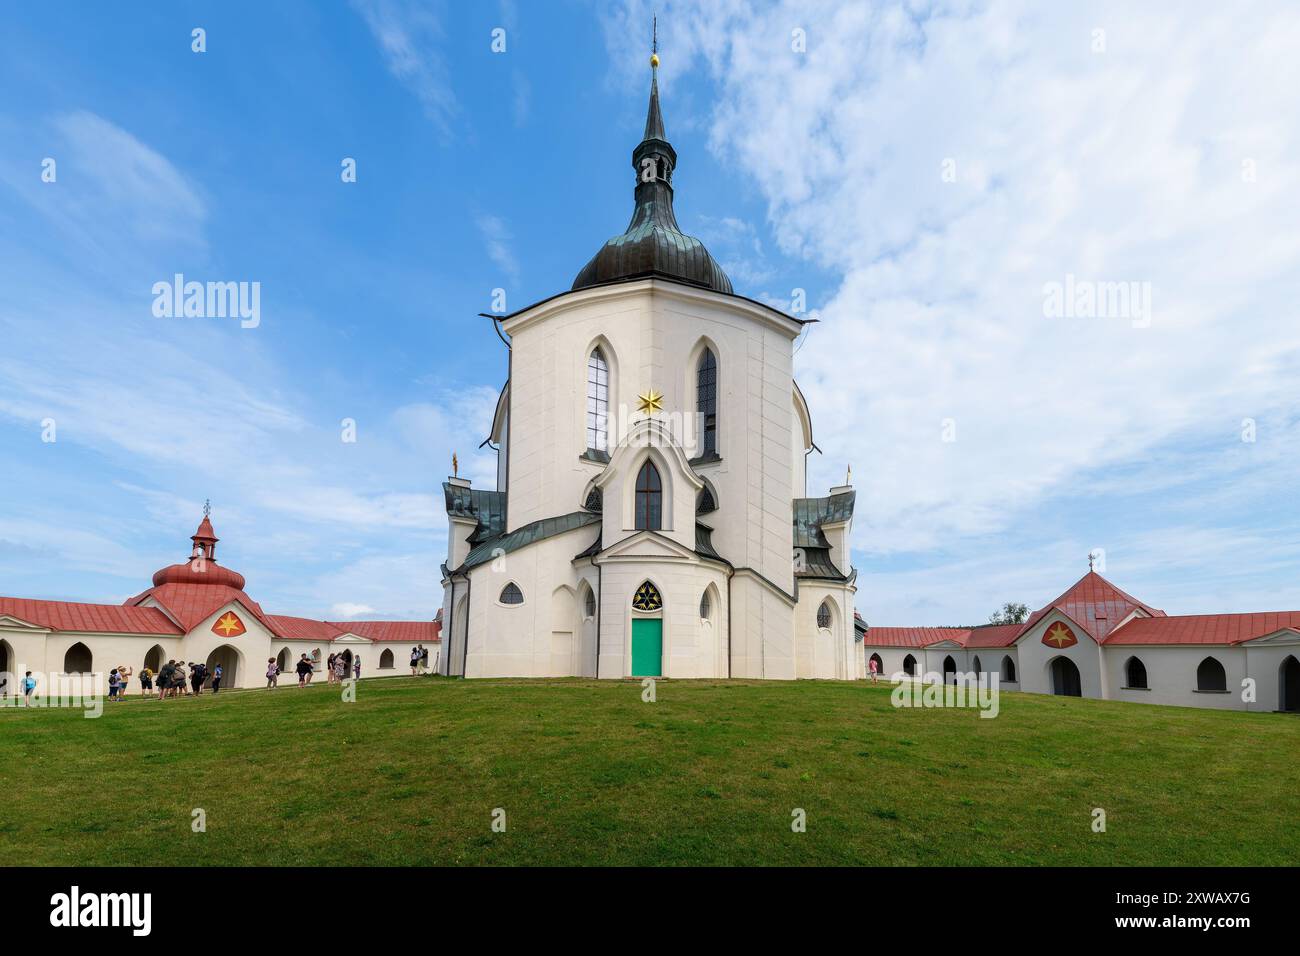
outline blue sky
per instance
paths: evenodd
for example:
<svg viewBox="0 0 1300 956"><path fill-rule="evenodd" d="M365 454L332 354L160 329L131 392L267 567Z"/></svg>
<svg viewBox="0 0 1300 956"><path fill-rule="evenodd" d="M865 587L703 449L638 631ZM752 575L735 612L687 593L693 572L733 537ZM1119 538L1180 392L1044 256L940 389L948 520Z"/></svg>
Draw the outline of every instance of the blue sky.
<svg viewBox="0 0 1300 956"><path fill-rule="evenodd" d="M838 483L851 462L860 496L854 536L861 613L877 624L975 623L1006 599L1042 605L1085 571L1088 549L1105 549L1107 576L1170 613L1300 608L1296 443L1300 189L1295 10L1260 2L1246 12L1098 3L1081 12L1018 3L710 4L660 3L665 123L682 160L675 181L682 227L705 240L742 293L784 307L799 287L822 320L801 344L796 367L815 419L814 489ZM93 3L10 9L0 40L0 354L0 594L117 602L145 588L152 571L183 556L204 499L211 497L221 560L248 576L250 593L271 611L321 617L429 617L437 607L445 534L440 487L454 449L478 486L491 484L492 458L478 452L505 369L504 350L484 318L493 288L505 288L512 309L560 291L631 211L630 155L644 121L649 3L138 3L128 17ZM154 317L150 287L178 272L190 279L260 282L262 323ZM1048 318L1041 290L1068 275L1149 286L1152 320ZM343 158L357 160L357 183L340 182ZM342 419L357 421L357 442L340 441ZM191 51L193 28L206 29L206 53ZM57 160L55 183L40 180L45 157ZM505 29L506 52L491 52L493 29ZM1241 441L1243 419L1255 421L1255 441Z"/></svg>

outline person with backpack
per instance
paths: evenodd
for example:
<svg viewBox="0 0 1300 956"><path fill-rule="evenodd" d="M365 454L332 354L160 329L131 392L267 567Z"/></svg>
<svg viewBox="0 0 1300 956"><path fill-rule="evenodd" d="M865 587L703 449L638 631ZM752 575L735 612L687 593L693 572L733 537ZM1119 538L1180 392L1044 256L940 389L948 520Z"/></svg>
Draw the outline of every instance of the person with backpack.
<svg viewBox="0 0 1300 956"><path fill-rule="evenodd" d="M421 659L420 648L417 646L411 650L410 662L411 672L412 676L417 676L419 669Z"/></svg>
<svg viewBox="0 0 1300 956"><path fill-rule="evenodd" d="M204 665L196 663L192 665L189 677L190 685L193 691L196 696L200 695L206 676L206 669Z"/></svg>
<svg viewBox="0 0 1300 956"><path fill-rule="evenodd" d="M37 683L31 671L26 671L22 686L24 707L30 706L30 698L36 687Z"/></svg>
<svg viewBox="0 0 1300 956"><path fill-rule="evenodd" d="M153 690L153 679L154 675L151 669L146 665L142 670L140 679L141 683L141 696L143 697Z"/></svg>
<svg viewBox="0 0 1300 956"><path fill-rule="evenodd" d="M113 668L110 673L108 683L108 698L110 702L116 700L120 687L120 679L117 668Z"/></svg>
<svg viewBox="0 0 1300 956"><path fill-rule="evenodd" d="M211 682L213 695L218 694L223 675L223 669L221 664L217 663L213 669Z"/></svg>
<svg viewBox="0 0 1300 956"><path fill-rule="evenodd" d="M271 689L278 687L278 678L280 671L275 658L268 658L268 667L266 673L267 683L266 688Z"/></svg>

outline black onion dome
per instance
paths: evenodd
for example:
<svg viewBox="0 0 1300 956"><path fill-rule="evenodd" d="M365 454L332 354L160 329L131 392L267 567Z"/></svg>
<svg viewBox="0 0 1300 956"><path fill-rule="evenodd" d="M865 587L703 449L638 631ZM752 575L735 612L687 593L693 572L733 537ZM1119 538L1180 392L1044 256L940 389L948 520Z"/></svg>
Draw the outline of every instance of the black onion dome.
<svg viewBox="0 0 1300 956"><path fill-rule="evenodd" d="M658 275L728 294L733 294L731 281L700 240L681 232L674 214L672 178L677 159L675 151L665 136L657 86L656 66L652 71L652 85L644 137L633 153L633 164L637 177L634 212L625 232L610 239L578 274L572 286L574 290L622 279Z"/></svg>

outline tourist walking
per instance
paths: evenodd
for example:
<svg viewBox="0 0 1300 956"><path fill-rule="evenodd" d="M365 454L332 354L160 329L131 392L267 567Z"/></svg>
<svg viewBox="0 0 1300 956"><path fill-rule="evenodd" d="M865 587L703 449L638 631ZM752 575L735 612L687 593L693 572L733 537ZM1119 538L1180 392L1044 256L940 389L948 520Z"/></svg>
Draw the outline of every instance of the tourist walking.
<svg viewBox="0 0 1300 956"><path fill-rule="evenodd" d="M429 653L427 648L421 645L420 650L421 657L420 660L420 669L422 674L427 674L429 670Z"/></svg>
<svg viewBox="0 0 1300 956"><path fill-rule="evenodd" d="M354 677L359 680L361 673L361 660L358 654L354 658L353 663Z"/></svg>
<svg viewBox="0 0 1300 956"><path fill-rule="evenodd" d="M110 673L108 683L108 698L111 702L116 699L121 686L119 674L117 669L113 668Z"/></svg>
<svg viewBox="0 0 1300 956"><path fill-rule="evenodd" d="M869 661L869 670L872 684L876 684L878 676L878 666L874 655Z"/></svg>
<svg viewBox="0 0 1300 956"><path fill-rule="evenodd" d="M22 686L24 707L29 706L30 698L36 687L37 683L31 671L26 671Z"/></svg>
<svg viewBox="0 0 1300 956"><path fill-rule="evenodd" d="M420 649L418 646L412 649L410 658L411 676L417 676L421 660Z"/></svg>
<svg viewBox="0 0 1300 956"><path fill-rule="evenodd" d="M266 674L267 682L267 689L277 688L278 684L279 668L275 658L268 658L268 666Z"/></svg>
<svg viewBox="0 0 1300 956"><path fill-rule="evenodd" d="M190 685L196 697L200 695L206 676L206 667L202 664L196 663L192 665L190 675Z"/></svg>
<svg viewBox="0 0 1300 956"><path fill-rule="evenodd" d="M341 683L345 678L347 670L347 663L342 655L335 655L333 663L333 672L335 682Z"/></svg>
<svg viewBox="0 0 1300 956"><path fill-rule="evenodd" d="M312 671L312 664L304 652L296 666L296 671L298 675L299 687L300 689L306 686L310 679L310 675Z"/></svg>
<svg viewBox="0 0 1300 956"><path fill-rule="evenodd" d="M220 687L223 675L223 669L221 664L217 662L212 673L212 691L214 695L219 692Z"/></svg>
<svg viewBox="0 0 1300 956"><path fill-rule="evenodd" d="M332 652L328 657L326 663L327 683L332 683L336 680L335 667L336 661L339 656Z"/></svg>
<svg viewBox="0 0 1300 956"><path fill-rule="evenodd" d="M152 692L153 688L153 671L146 665L142 670L140 679L141 683L141 696L144 697L148 693Z"/></svg>

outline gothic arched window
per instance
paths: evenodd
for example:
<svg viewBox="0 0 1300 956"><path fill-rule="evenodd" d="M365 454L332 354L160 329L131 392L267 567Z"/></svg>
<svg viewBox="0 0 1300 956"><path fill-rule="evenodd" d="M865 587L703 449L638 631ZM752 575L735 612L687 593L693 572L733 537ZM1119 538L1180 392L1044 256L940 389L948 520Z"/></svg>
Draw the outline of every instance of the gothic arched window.
<svg viewBox="0 0 1300 956"><path fill-rule="evenodd" d="M702 420L702 455L715 455L717 451L717 363L711 349L705 348L700 358L697 370L697 410Z"/></svg>
<svg viewBox="0 0 1300 956"><path fill-rule="evenodd" d="M508 605L519 605L524 603L524 597L521 590L514 582L510 582L501 591L499 600L501 604Z"/></svg>
<svg viewBox="0 0 1300 956"><path fill-rule="evenodd" d="M1135 656L1129 659L1125 666L1127 688L1142 689L1148 688L1147 672L1144 663Z"/></svg>
<svg viewBox="0 0 1300 956"><path fill-rule="evenodd" d="M825 601L819 606L816 617L817 626L822 629L830 629L832 622L832 613L829 602Z"/></svg>
<svg viewBox="0 0 1300 956"><path fill-rule="evenodd" d="M588 368L587 399L587 446L590 451L607 453L608 437L609 372L607 363L599 347L590 353Z"/></svg>
<svg viewBox="0 0 1300 956"><path fill-rule="evenodd" d="M1222 664L1212 657L1207 657L1199 665L1197 671L1197 689L1201 691L1209 691L1222 692L1226 691L1226 675Z"/></svg>
<svg viewBox="0 0 1300 956"><path fill-rule="evenodd" d="M593 590L587 589L585 597L584 608L584 616L587 618L595 618L597 609L595 596Z"/></svg>
<svg viewBox="0 0 1300 956"><path fill-rule="evenodd" d="M635 489L635 518L634 527L639 530L660 530L662 526L662 482L658 471L652 462L647 460L638 473Z"/></svg>
<svg viewBox="0 0 1300 956"><path fill-rule="evenodd" d="M701 620L709 620L711 617L711 599L708 589L703 592L700 603L699 613Z"/></svg>

